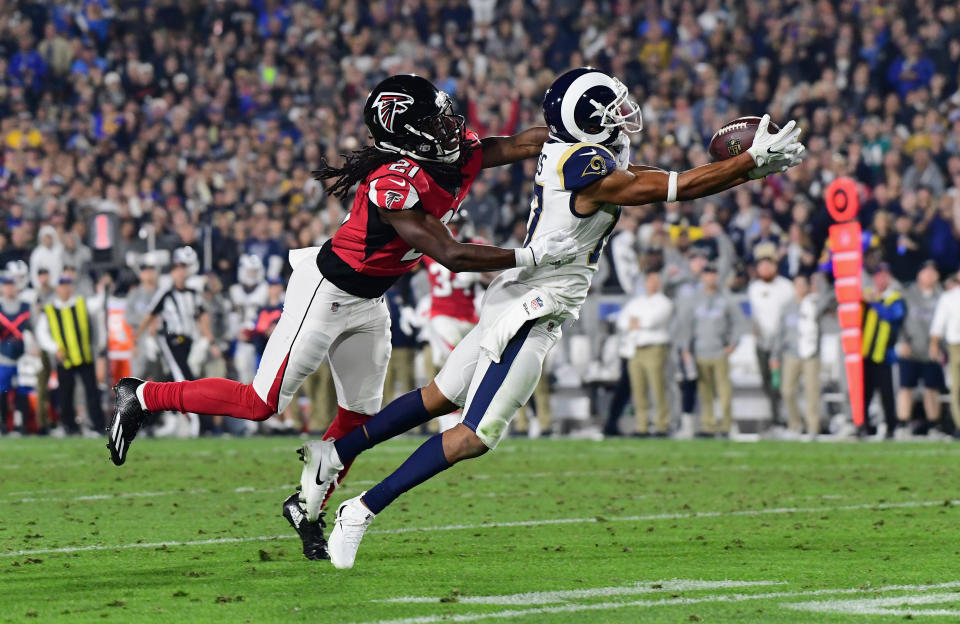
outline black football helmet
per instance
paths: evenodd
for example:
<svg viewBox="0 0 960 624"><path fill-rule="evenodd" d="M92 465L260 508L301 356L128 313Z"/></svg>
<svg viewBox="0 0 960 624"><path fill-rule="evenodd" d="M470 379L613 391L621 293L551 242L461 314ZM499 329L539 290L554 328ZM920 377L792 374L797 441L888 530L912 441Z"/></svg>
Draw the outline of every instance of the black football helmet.
<svg viewBox="0 0 960 624"><path fill-rule="evenodd" d="M364 121L373 138L377 149L401 154L417 159L452 164L459 160L463 141L465 137L463 116L454 114L451 98L425 78L411 74L402 74L389 77L380 82L369 95L364 106Z"/></svg>
<svg viewBox="0 0 960 624"><path fill-rule="evenodd" d="M463 242L468 242L475 237L475 229L470 214L466 208L459 208L447 223L448 228L457 240Z"/></svg>

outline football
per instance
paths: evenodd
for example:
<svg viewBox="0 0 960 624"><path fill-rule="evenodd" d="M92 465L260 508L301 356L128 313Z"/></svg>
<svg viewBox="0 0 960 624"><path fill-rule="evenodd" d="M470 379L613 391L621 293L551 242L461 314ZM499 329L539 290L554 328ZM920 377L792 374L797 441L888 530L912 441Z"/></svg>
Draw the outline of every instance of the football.
<svg viewBox="0 0 960 624"><path fill-rule="evenodd" d="M742 153L750 147L761 118L754 116L745 116L733 120L725 124L713 135L708 150L715 160L723 160L734 157ZM781 128L771 121L768 127L769 133L776 133Z"/></svg>

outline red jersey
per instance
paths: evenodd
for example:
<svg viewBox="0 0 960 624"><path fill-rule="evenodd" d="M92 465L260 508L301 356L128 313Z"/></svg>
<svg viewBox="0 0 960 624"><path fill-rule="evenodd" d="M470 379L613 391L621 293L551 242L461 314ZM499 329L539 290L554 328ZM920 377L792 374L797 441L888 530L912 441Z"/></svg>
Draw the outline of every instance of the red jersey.
<svg viewBox="0 0 960 624"><path fill-rule="evenodd" d="M446 316L476 324L478 320L475 304L475 299L478 273L454 273L444 266L431 258L427 257L424 261L424 265L427 270L431 291L431 304L430 317Z"/></svg>
<svg viewBox="0 0 960 624"><path fill-rule="evenodd" d="M400 276L413 268L424 254L409 246L390 225L381 219L379 209L394 211L417 209L422 210L446 223L459 207L481 169L482 151L477 134L468 130L466 137L474 142L474 148L470 158L462 169L464 177L458 189L447 189L440 185L412 158L398 157L396 161L385 164L370 173L357 190L351 211L332 238L324 244L318 257L318 265L322 274L340 289L360 297L373 298L381 296Z"/></svg>

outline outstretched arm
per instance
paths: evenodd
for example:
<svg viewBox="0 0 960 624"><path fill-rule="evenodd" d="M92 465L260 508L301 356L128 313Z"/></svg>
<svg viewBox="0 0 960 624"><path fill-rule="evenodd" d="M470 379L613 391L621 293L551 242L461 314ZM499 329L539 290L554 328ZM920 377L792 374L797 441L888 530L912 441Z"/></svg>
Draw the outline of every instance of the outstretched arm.
<svg viewBox="0 0 960 624"><path fill-rule="evenodd" d="M568 237L544 235L524 248L509 249L458 242L442 221L420 210L389 211L379 208L381 218L392 226L407 244L433 258L452 272L473 271L492 271L521 266L534 266L545 263L567 263L575 257L576 242Z"/></svg>
<svg viewBox="0 0 960 624"><path fill-rule="evenodd" d="M632 165L627 171L617 170L606 176L582 192L585 199L627 205L641 205L668 200L670 173L657 169L635 169ZM744 153L734 158L709 164L677 174L676 185L676 196L670 199L679 201L688 200L711 195L748 181L747 172L757 167L749 154Z"/></svg>
<svg viewBox="0 0 960 624"><path fill-rule="evenodd" d="M548 129L544 126L530 128L512 136L497 136L487 137L481 140L482 150L482 168L489 168L513 163L522 160L535 157L540 153L543 144L549 137Z"/></svg>
<svg viewBox="0 0 960 624"><path fill-rule="evenodd" d="M771 173L783 171L800 163L804 148L798 139L800 131L792 120L776 134L767 133L769 118L766 114L758 127L751 148L734 158L708 164L683 172L669 172L651 167L630 165L626 170L614 171L586 189L582 194L585 200L596 202L609 202L624 205L641 205L655 202L690 200L714 194L754 179L762 178Z"/></svg>

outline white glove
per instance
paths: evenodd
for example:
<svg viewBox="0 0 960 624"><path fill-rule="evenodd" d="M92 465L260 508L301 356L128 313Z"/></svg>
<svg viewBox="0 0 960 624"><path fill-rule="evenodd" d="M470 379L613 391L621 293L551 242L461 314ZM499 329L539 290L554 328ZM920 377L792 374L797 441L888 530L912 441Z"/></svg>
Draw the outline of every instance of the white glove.
<svg viewBox="0 0 960 624"><path fill-rule="evenodd" d="M416 328L418 328L421 324L418 316L415 310L409 306L405 306L400 309L399 325L402 332L408 336L414 336Z"/></svg>
<svg viewBox="0 0 960 624"><path fill-rule="evenodd" d="M803 160L805 148L801 144L799 152L791 154L785 159L781 160L772 160L767 164L761 167L756 167L748 172L747 175L750 179L761 179L771 174L784 172L788 169L800 164Z"/></svg>
<svg viewBox="0 0 960 624"><path fill-rule="evenodd" d="M751 156L758 167L763 167L775 161L786 161L791 155L797 155L804 150L798 139L802 130L796 127L796 122L792 120L785 125L777 134L769 134L768 129L770 118L769 114L765 114L762 118L757 129L751 146L747 151Z"/></svg>
<svg viewBox="0 0 960 624"><path fill-rule="evenodd" d="M554 231L532 240L528 247L515 249L516 259L516 266L520 267L527 266L537 266L550 263L557 266L571 262L576 257L577 245L574 239L565 235L558 231Z"/></svg>
<svg viewBox="0 0 960 624"><path fill-rule="evenodd" d="M623 131L617 143L614 147L613 145L613 150L616 160L617 168L624 171L630 165L631 145L629 136Z"/></svg>

